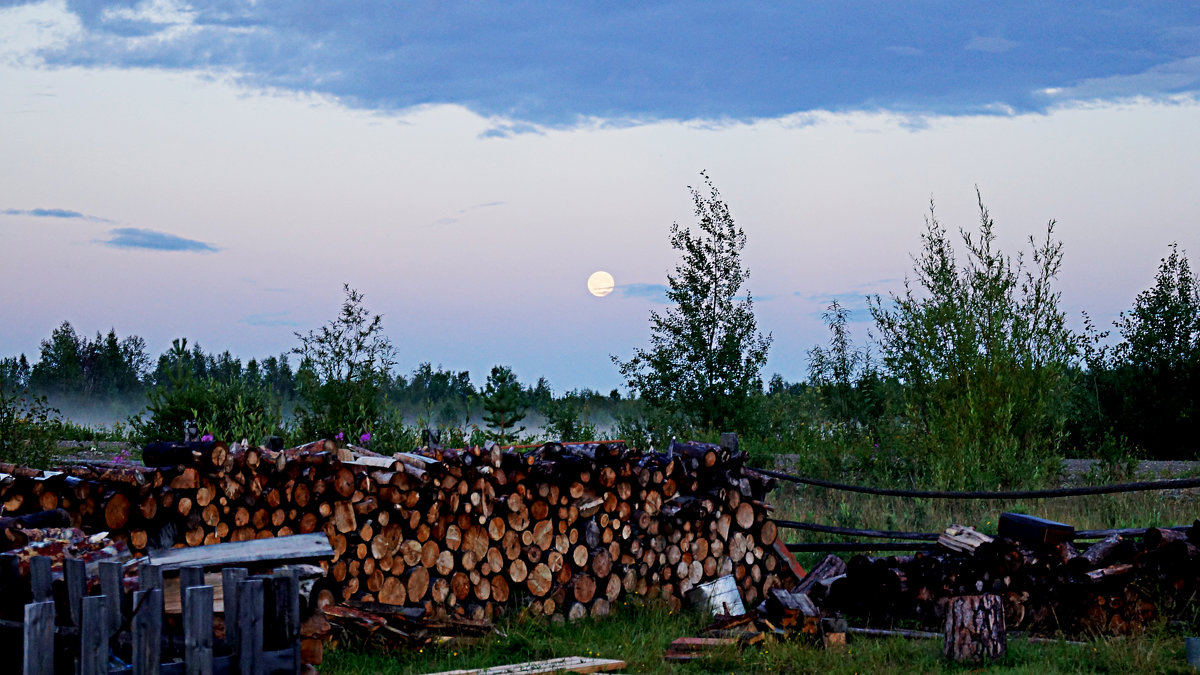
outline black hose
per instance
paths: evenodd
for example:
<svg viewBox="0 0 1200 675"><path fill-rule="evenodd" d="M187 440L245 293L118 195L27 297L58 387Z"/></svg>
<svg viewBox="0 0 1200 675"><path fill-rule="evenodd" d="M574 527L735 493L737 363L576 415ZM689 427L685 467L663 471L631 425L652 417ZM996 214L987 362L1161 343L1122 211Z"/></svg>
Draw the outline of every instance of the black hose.
<svg viewBox="0 0 1200 675"><path fill-rule="evenodd" d="M910 544L887 542L813 542L809 543L795 543L786 545L789 552L842 552L865 551L930 551L938 549L935 543L914 543Z"/></svg>
<svg viewBox="0 0 1200 675"><path fill-rule="evenodd" d="M805 522L784 520L774 520L775 525L780 528L794 529L843 535L905 540L928 541L936 541L939 535L935 533L927 533L892 531L884 531L846 528Z"/></svg>
<svg viewBox="0 0 1200 675"><path fill-rule="evenodd" d="M989 492L979 491L928 491L870 487L837 483L813 478L802 477L762 468L748 468L747 470L782 480L824 488L872 495L934 499L993 500L1068 497L1143 491L1195 488L1200 487L1200 478L1179 478L1095 486L1034 490Z"/></svg>

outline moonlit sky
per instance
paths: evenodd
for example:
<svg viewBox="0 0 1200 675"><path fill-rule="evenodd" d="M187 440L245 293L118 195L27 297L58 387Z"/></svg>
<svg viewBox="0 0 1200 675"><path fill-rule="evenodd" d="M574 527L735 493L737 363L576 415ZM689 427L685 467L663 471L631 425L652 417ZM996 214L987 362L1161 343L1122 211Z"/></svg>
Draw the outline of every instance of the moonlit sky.
<svg viewBox="0 0 1200 675"><path fill-rule="evenodd" d="M826 339L819 314L833 297L854 309L856 339L866 338L865 293L900 291L932 197L944 225L975 227L977 185L1010 252L1054 219L1067 254L1058 289L1076 327L1083 309L1106 325L1153 281L1158 262L1175 240L1200 264L1200 5L1194 2L1015 3L891 2L741 3L328 3L326 2L0 2L0 354L30 356L63 319L85 334L114 329L144 336L154 357L176 337L246 358L282 352L337 313L344 281L363 292L399 351L401 372L425 361L470 373L478 386L494 363L508 364L527 383L545 374L557 392L584 386L605 391L622 383L608 355L626 357L649 341L649 310L662 307L664 283L677 258L667 242L670 223L693 224L688 188L708 171L749 239L744 255L760 327L775 337L766 373L802 380L810 346ZM616 290L602 299L588 294L586 277L600 268L616 277Z"/></svg>

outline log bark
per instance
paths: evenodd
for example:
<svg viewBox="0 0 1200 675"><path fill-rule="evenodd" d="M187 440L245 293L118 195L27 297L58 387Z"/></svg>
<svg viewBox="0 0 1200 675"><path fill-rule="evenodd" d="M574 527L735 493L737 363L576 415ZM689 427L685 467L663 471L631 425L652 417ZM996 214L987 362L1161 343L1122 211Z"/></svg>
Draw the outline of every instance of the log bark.
<svg viewBox="0 0 1200 675"><path fill-rule="evenodd" d="M1003 603L998 595L991 594L959 596L950 599L946 614L944 633L944 654L946 658L959 663L979 663L1004 657L1007 645Z"/></svg>

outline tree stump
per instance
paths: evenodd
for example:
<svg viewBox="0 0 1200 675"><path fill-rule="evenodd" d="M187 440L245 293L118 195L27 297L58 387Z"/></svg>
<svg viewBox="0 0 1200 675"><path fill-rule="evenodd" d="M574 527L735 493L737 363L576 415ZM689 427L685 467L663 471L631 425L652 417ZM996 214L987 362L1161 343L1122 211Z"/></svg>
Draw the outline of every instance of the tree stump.
<svg viewBox="0 0 1200 675"><path fill-rule="evenodd" d="M944 653L947 658L957 662L978 663L988 659L998 659L1004 655L1006 648L1006 635L1003 604L999 596L992 594L960 596L951 598L946 612Z"/></svg>

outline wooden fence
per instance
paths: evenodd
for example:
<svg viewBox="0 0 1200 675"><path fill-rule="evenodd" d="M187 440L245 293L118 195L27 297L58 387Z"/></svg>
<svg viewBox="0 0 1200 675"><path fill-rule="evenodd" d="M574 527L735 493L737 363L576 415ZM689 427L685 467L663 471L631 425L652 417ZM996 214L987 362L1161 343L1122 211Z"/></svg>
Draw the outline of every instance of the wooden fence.
<svg viewBox="0 0 1200 675"><path fill-rule="evenodd" d="M64 560L60 583L54 576L50 558L37 556L29 560L28 579L22 574L17 556L0 554L0 649L23 655L20 666L24 675L53 675L72 672L84 675L264 675L301 672L299 578L294 570L281 570L269 575L249 575L245 568L221 569L217 586L215 572L205 576L203 566L180 567L177 587L173 578L164 583L163 568L148 563L138 570L138 588L131 594L125 593L123 562L99 562L92 571L82 560ZM15 649L18 639L24 648Z"/></svg>

